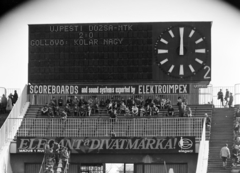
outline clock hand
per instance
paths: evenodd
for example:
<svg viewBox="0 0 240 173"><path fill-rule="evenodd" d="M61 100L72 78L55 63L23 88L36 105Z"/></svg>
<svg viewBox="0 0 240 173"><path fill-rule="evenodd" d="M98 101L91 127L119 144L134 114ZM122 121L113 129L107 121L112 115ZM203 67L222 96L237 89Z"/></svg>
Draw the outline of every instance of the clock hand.
<svg viewBox="0 0 240 173"><path fill-rule="evenodd" d="M184 55L183 41L184 28L182 27L179 28L180 36L180 44L179 55Z"/></svg>

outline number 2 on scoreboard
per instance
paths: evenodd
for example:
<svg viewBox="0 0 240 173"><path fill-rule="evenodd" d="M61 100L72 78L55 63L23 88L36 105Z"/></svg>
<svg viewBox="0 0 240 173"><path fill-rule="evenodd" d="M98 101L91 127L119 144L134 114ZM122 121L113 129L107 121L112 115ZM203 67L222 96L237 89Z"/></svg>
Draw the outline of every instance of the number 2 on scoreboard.
<svg viewBox="0 0 240 173"><path fill-rule="evenodd" d="M212 69L208 66L205 66L204 69L208 69L207 70L204 76L204 79L210 79L212 77L208 76L211 74L209 74L211 70Z"/></svg>

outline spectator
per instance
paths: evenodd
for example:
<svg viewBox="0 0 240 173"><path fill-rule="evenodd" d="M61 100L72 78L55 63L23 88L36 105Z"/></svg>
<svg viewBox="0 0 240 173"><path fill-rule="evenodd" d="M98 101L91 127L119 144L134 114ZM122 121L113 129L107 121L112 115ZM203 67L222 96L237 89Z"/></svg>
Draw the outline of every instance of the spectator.
<svg viewBox="0 0 240 173"><path fill-rule="evenodd" d="M153 100L149 97L148 97L145 102L145 106L149 105L152 101Z"/></svg>
<svg viewBox="0 0 240 173"><path fill-rule="evenodd" d="M217 95L218 95L218 101L219 99L222 105L223 106L224 106L223 101L223 96L222 89L220 89L220 90Z"/></svg>
<svg viewBox="0 0 240 173"><path fill-rule="evenodd" d="M111 101L108 97L105 102L105 105L108 105Z"/></svg>
<svg viewBox="0 0 240 173"><path fill-rule="evenodd" d="M229 105L228 104L229 94L229 92L227 88L226 91L224 99L226 101L225 106Z"/></svg>
<svg viewBox="0 0 240 173"><path fill-rule="evenodd" d="M66 103L70 106L72 106L72 100L70 96L68 96Z"/></svg>
<svg viewBox="0 0 240 173"><path fill-rule="evenodd" d="M67 147L63 147L60 153L60 159L62 160L63 166L62 164L63 168L64 169L68 168L70 155L68 151Z"/></svg>
<svg viewBox="0 0 240 173"><path fill-rule="evenodd" d="M182 98L182 103L185 105L187 105L187 101L185 97Z"/></svg>
<svg viewBox="0 0 240 173"><path fill-rule="evenodd" d="M51 118L53 118L55 114L55 113L52 107L49 107L48 116Z"/></svg>
<svg viewBox="0 0 240 173"><path fill-rule="evenodd" d="M140 98L139 97L135 97L135 102L137 107L140 108L141 104Z"/></svg>
<svg viewBox="0 0 240 173"><path fill-rule="evenodd" d="M61 107L63 106L63 100L61 96L60 97L58 100L58 106Z"/></svg>
<svg viewBox="0 0 240 173"><path fill-rule="evenodd" d="M155 96L155 99L153 101L155 105L159 108L160 108L160 102L161 102L159 97L157 96Z"/></svg>
<svg viewBox="0 0 240 173"><path fill-rule="evenodd" d="M62 120L64 121L62 122L66 122L68 116L66 111L65 110L61 110L63 111L60 111L60 115Z"/></svg>
<svg viewBox="0 0 240 173"><path fill-rule="evenodd" d="M101 108L105 108L106 106L105 102L102 98L100 101L99 107Z"/></svg>
<svg viewBox="0 0 240 173"><path fill-rule="evenodd" d="M169 105L171 105L171 103L170 99L167 98L164 106L166 110L167 108L168 110Z"/></svg>
<svg viewBox="0 0 240 173"><path fill-rule="evenodd" d="M75 116L79 116L79 108L77 103L75 103L73 110L74 117Z"/></svg>
<svg viewBox="0 0 240 173"><path fill-rule="evenodd" d="M211 120L207 113L205 113L206 121L206 129L209 130L210 130L211 126Z"/></svg>
<svg viewBox="0 0 240 173"><path fill-rule="evenodd" d="M125 116L130 116L131 115L130 111L128 107L126 107L125 112Z"/></svg>
<svg viewBox="0 0 240 173"><path fill-rule="evenodd" d="M67 116L70 116L71 114L70 107L68 103L67 103L64 109L64 110L67 114Z"/></svg>
<svg viewBox="0 0 240 173"><path fill-rule="evenodd" d="M240 152L239 154L239 149L238 145L234 145L232 151L232 164L233 166L237 166L237 162L239 162L240 160L239 161L239 156Z"/></svg>
<svg viewBox="0 0 240 173"><path fill-rule="evenodd" d="M75 107L76 103L78 106L79 102L79 98L78 100L77 96L74 96L74 98L72 102L72 103Z"/></svg>
<svg viewBox="0 0 240 173"><path fill-rule="evenodd" d="M146 116L152 116L152 110L149 104L147 104L146 111Z"/></svg>
<svg viewBox="0 0 240 173"><path fill-rule="evenodd" d="M55 111L55 115L56 117L60 117L60 107L58 106L56 106Z"/></svg>
<svg viewBox="0 0 240 173"><path fill-rule="evenodd" d="M144 106L142 105L139 111L140 113L139 112L140 117L143 117L144 116L146 112Z"/></svg>
<svg viewBox="0 0 240 173"><path fill-rule="evenodd" d="M240 108L237 108L236 113L236 117L240 117Z"/></svg>
<svg viewBox="0 0 240 173"><path fill-rule="evenodd" d="M17 91L15 89L12 101L13 106L17 101L18 97Z"/></svg>
<svg viewBox="0 0 240 173"><path fill-rule="evenodd" d="M142 96L141 95L139 99L140 103L140 106L144 106L144 100Z"/></svg>
<svg viewBox="0 0 240 173"><path fill-rule="evenodd" d="M190 107L188 107L187 110L187 115L188 117L192 117L192 111Z"/></svg>
<svg viewBox="0 0 240 173"><path fill-rule="evenodd" d="M7 103L7 99L5 95L3 93L1 100L1 108L4 114L6 111Z"/></svg>
<svg viewBox="0 0 240 173"><path fill-rule="evenodd" d="M53 96L51 100L52 107L53 105L54 107L57 106L57 101L55 97Z"/></svg>
<svg viewBox="0 0 240 173"><path fill-rule="evenodd" d="M162 98L161 100L160 107L162 110L165 109L166 99Z"/></svg>
<svg viewBox="0 0 240 173"><path fill-rule="evenodd" d="M124 115L126 112L126 106L124 102L122 102L120 106L120 114Z"/></svg>
<svg viewBox="0 0 240 173"><path fill-rule="evenodd" d="M54 116L56 114L56 110L55 109L57 105L57 101L55 97L53 96L49 105L49 110L50 115L52 112L50 112L51 111L53 111L53 114ZM51 108L51 109L50 110L50 108Z"/></svg>
<svg viewBox="0 0 240 173"><path fill-rule="evenodd" d="M109 114L113 112L113 104L111 100L110 102L107 106L107 111Z"/></svg>
<svg viewBox="0 0 240 173"><path fill-rule="evenodd" d="M87 116L91 116L92 110L90 104L87 104Z"/></svg>
<svg viewBox="0 0 240 173"><path fill-rule="evenodd" d="M115 109L114 108L112 112L110 112L110 118L112 119L109 119L113 122L116 122L117 120L117 110Z"/></svg>
<svg viewBox="0 0 240 173"><path fill-rule="evenodd" d="M227 163L227 158L230 158L230 152L228 146L228 144L225 144L225 146L221 148L220 153L220 157L222 160L223 164L223 168L226 169Z"/></svg>
<svg viewBox="0 0 240 173"><path fill-rule="evenodd" d="M174 109L171 104L170 104L167 110L167 116L172 116L173 118L174 114Z"/></svg>
<svg viewBox="0 0 240 173"><path fill-rule="evenodd" d="M158 107L154 104L153 103L152 112L153 117L154 116L158 116L159 112L159 111Z"/></svg>
<svg viewBox="0 0 240 173"><path fill-rule="evenodd" d="M99 101L97 97L95 97L93 101L92 107L93 113L98 113L99 109Z"/></svg>
<svg viewBox="0 0 240 173"><path fill-rule="evenodd" d="M183 106L183 115L184 117L188 117L187 111L187 107L184 102L182 102Z"/></svg>
<svg viewBox="0 0 240 173"><path fill-rule="evenodd" d="M236 121L234 129L234 135L240 134L239 133L239 129L240 125L239 127L239 123L240 122Z"/></svg>
<svg viewBox="0 0 240 173"><path fill-rule="evenodd" d="M130 96L127 100L127 105L126 105L130 110L131 112L131 108L133 105L133 100Z"/></svg>
<svg viewBox="0 0 240 173"><path fill-rule="evenodd" d="M178 103L177 104L179 112L179 117L183 117L184 115L184 105L182 101L181 97L178 97Z"/></svg>
<svg viewBox="0 0 240 173"><path fill-rule="evenodd" d="M11 92L10 95L9 95L11 99L12 100L13 100L13 96Z"/></svg>
<svg viewBox="0 0 240 173"><path fill-rule="evenodd" d="M232 107L233 101L233 97L232 93L230 93L229 103L228 104L230 109Z"/></svg>
<svg viewBox="0 0 240 173"><path fill-rule="evenodd" d="M132 115L134 116L138 116L138 111L139 111L137 106L135 105L133 105L132 110Z"/></svg>
<svg viewBox="0 0 240 173"><path fill-rule="evenodd" d="M87 103L82 96L81 96L79 100L79 102L78 106L81 107L85 105L86 103L87 105Z"/></svg>
<svg viewBox="0 0 240 173"><path fill-rule="evenodd" d="M41 109L41 115L48 115L49 110L47 102Z"/></svg>
<svg viewBox="0 0 240 173"><path fill-rule="evenodd" d="M7 112L10 112L12 109L12 99L10 94L8 97L6 109Z"/></svg>

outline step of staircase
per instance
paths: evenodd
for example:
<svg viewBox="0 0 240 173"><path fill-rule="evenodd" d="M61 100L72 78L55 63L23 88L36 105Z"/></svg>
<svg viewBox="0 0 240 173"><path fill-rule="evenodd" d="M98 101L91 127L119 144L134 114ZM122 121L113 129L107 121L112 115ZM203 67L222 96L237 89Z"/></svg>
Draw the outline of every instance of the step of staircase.
<svg viewBox="0 0 240 173"><path fill-rule="evenodd" d="M209 152L208 169L208 173L229 173L231 169L231 159L228 159L228 164L226 169L225 170L222 166L222 161L220 157L220 151L223 146L227 143L231 153L231 149L233 144L233 127L234 109L224 108L215 108L213 111L212 117L211 128L211 132L209 144Z"/></svg>

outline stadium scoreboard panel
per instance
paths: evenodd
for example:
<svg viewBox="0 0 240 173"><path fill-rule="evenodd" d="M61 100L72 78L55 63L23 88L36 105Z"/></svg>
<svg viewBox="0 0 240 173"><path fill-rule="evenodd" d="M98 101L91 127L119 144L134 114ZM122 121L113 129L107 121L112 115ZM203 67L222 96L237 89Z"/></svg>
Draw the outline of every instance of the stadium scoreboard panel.
<svg viewBox="0 0 240 173"><path fill-rule="evenodd" d="M204 82L208 84L211 80L211 22L151 22L147 23L89 23L67 24L51 24L29 25L29 58L28 83L46 83L50 84L59 83L89 83L95 82L108 83L112 82L117 83L127 83L142 82L140 83L161 82L165 83L182 82L193 83Z"/></svg>

